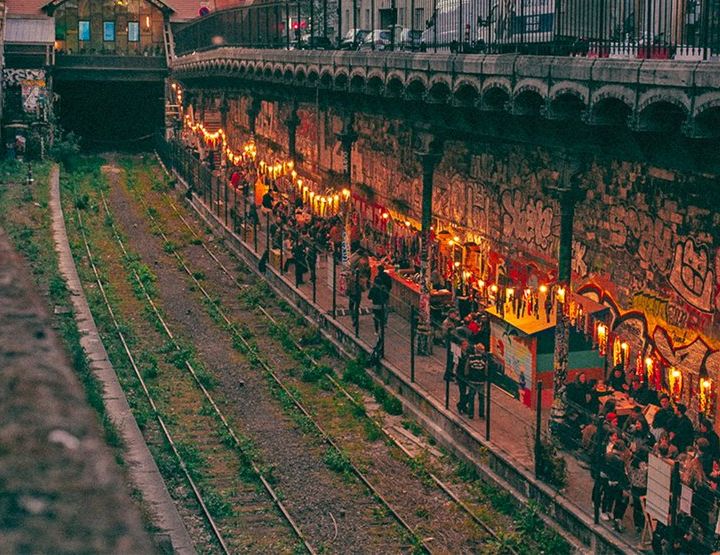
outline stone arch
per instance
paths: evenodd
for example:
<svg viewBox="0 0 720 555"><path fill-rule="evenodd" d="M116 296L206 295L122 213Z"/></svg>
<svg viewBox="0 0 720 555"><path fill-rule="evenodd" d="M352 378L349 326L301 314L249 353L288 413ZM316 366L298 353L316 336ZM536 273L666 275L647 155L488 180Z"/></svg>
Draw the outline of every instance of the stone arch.
<svg viewBox="0 0 720 555"><path fill-rule="evenodd" d="M547 116L552 119L574 121L578 121L582 118L583 114L587 107L583 97L575 90L562 90L549 100L549 108Z"/></svg>
<svg viewBox="0 0 720 555"><path fill-rule="evenodd" d="M529 78L525 78L517 82L513 90L513 98L517 99L521 95L528 92L533 92L544 101L547 96L547 84L537 79Z"/></svg>
<svg viewBox="0 0 720 555"><path fill-rule="evenodd" d="M276 65L274 71L273 76L274 80L278 81L282 81L283 77L283 72L281 67Z"/></svg>
<svg viewBox="0 0 720 555"><path fill-rule="evenodd" d="M308 72L307 78L308 82L308 83L313 84L313 85L317 83L319 79L319 74L316 68L311 67Z"/></svg>
<svg viewBox="0 0 720 555"><path fill-rule="evenodd" d="M691 102L689 98L685 93L678 90L654 88L647 91L639 97L638 102L637 112L642 113L649 107L654 104L665 103L673 105L688 114L690 110Z"/></svg>
<svg viewBox="0 0 720 555"><path fill-rule="evenodd" d="M354 93L360 93L364 92L366 84L364 73L360 72L353 72L351 75L349 85L350 91Z"/></svg>
<svg viewBox="0 0 720 555"><path fill-rule="evenodd" d="M720 92L709 92L700 95L696 97L694 107L693 116L697 116L706 110L718 107L720 107Z"/></svg>
<svg viewBox="0 0 720 555"><path fill-rule="evenodd" d="M482 100L481 105L483 110L494 111L503 111L510 100L510 94L509 87L507 88L498 83L497 86L491 86L483 89Z"/></svg>
<svg viewBox="0 0 720 555"><path fill-rule="evenodd" d="M551 101L553 101L562 95L572 95L580 99L585 104L587 104L589 100L589 94L588 87L578 83L570 81L562 81L553 85L550 89L548 95Z"/></svg>
<svg viewBox="0 0 720 555"><path fill-rule="evenodd" d="M452 93L449 83L444 79L437 78L431 81L429 89L426 96L427 102L438 103L442 103L446 102Z"/></svg>
<svg viewBox="0 0 720 555"><path fill-rule="evenodd" d="M263 77L268 80L272 78L273 70L273 69L271 64L265 64L264 68L263 69Z"/></svg>
<svg viewBox="0 0 720 555"><path fill-rule="evenodd" d="M512 114L520 116L540 116L545 103L545 99L542 95L536 88L528 86L527 88L516 93L512 102Z"/></svg>
<svg viewBox="0 0 720 555"><path fill-rule="evenodd" d="M706 104L701 111L692 118L690 129L692 129L692 136L696 138L716 138L720 136L720 102L715 104Z"/></svg>
<svg viewBox="0 0 720 555"><path fill-rule="evenodd" d="M624 103L632 109L634 107L636 98L636 93L631 89L627 87L618 85L605 85L596 90L591 97L591 106L606 99L615 99Z"/></svg>
<svg viewBox="0 0 720 555"><path fill-rule="evenodd" d="M456 106L474 106L479 98L480 96L480 91L478 85L473 81L465 79L458 81L455 85L453 92L453 99Z"/></svg>
<svg viewBox="0 0 720 555"><path fill-rule="evenodd" d="M239 72L242 65L240 61L234 59L231 65L233 71L235 72Z"/></svg>
<svg viewBox="0 0 720 555"><path fill-rule="evenodd" d="M255 77L260 78L261 78L263 73L263 69L262 64L256 64L255 69Z"/></svg>
<svg viewBox="0 0 720 555"><path fill-rule="evenodd" d="M294 77L294 73L292 67L288 66L286 66L283 74L283 78L285 82L289 83L293 81Z"/></svg>
<svg viewBox="0 0 720 555"><path fill-rule="evenodd" d="M402 97L405 91L404 83L401 77L395 74L388 76L388 77L385 89L388 96L396 98Z"/></svg>
<svg viewBox="0 0 720 555"><path fill-rule="evenodd" d="M686 120L688 113L686 108L681 102L673 101L667 98L657 98L654 102L646 103L643 109L637 112L634 128L639 131L660 132L675 132L679 131Z"/></svg>
<svg viewBox="0 0 720 555"><path fill-rule="evenodd" d="M298 83L302 83L306 80L306 75L305 68L301 66L296 69L295 76L295 78Z"/></svg>
<svg viewBox="0 0 720 555"><path fill-rule="evenodd" d="M384 82L381 75L377 72L373 72L369 77L367 81L366 87L366 91L371 94L376 95L382 94L384 87Z"/></svg>
<svg viewBox="0 0 720 555"><path fill-rule="evenodd" d="M633 111L631 106L624 99L612 96L609 96L599 99L592 104L589 111L588 122L593 125L610 126L618 127L626 125Z"/></svg>
<svg viewBox="0 0 720 555"><path fill-rule="evenodd" d="M330 88L333 83L333 78L332 74L330 70L324 70L320 76L320 85L325 88Z"/></svg>
<svg viewBox="0 0 720 555"><path fill-rule="evenodd" d="M419 100L423 98L426 92L426 82L422 79L416 78L410 80L405 90L405 96L410 99L415 100Z"/></svg>
<svg viewBox="0 0 720 555"><path fill-rule="evenodd" d="M493 77L487 79L483 81L481 89L481 94L484 95L490 90L495 89L499 89L505 92L509 99L511 95L512 91L512 87L510 82L508 79L497 77Z"/></svg>
<svg viewBox="0 0 720 555"><path fill-rule="evenodd" d="M349 81L348 75L345 71L340 71L335 74L334 79L334 88L343 90L347 88Z"/></svg>
<svg viewBox="0 0 720 555"><path fill-rule="evenodd" d="M428 89L429 85L428 77L425 74L417 72L412 72L406 77L405 82L406 88L410 86L411 82L418 81L422 85L423 89Z"/></svg>

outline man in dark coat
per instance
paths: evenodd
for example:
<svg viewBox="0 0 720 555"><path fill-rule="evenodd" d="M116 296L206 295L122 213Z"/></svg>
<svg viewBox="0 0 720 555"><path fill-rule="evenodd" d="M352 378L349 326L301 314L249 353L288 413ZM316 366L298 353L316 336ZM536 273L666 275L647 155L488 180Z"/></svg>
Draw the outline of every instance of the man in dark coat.
<svg viewBox="0 0 720 555"><path fill-rule="evenodd" d="M669 395L663 394L660 398L660 408L655 415L652 424L652 431L656 438L656 440L663 431L670 432L672 423L674 419L674 413L670 403Z"/></svg>
<svg viewBox="0 0 720 555"><path fill-rule="evenodd" d="M679 453L684 453L687 447L693 444L694 440L694 428L692 422L686 414L687 407L681 403L675 405L675 419L671 422L670 435L671 443L677 447Z"/></svg>
<svg viewBox="0 0 720 555"><path fill-rule="evenodd" d="M389 274L386 273L383 265L378 265L378 272L375 278L374 283L382 285L386 290L389 294L391 290L392 286L392 279Z"/></svg>

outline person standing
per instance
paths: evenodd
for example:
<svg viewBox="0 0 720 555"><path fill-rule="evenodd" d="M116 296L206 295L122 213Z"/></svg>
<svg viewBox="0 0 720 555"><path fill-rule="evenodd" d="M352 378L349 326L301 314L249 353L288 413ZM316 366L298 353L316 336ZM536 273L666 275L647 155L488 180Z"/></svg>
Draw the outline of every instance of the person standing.
<svg viewBox="0 0 720 555"><path fill-rule="evenodd" d="M381 285L375 282L368 293L368 297L372 304L372 309L375 332L378 335L376 345L371 356L371 360L378 362L384 357L384 349L385 329L387 308L387 304L389 296L387 290Z"/></svg>
<svg viewBox="0 0 720 555"><path fill-rule="evenodd" d="M472 354L472 347L467 339L462 339L460 345L460 356L457 363L455 373L459 394L459 400L456 406L459 413L464 414L466 411L467 395L468 388L467 379L467 368L469 356Z"/></svg>
<svg viewBox="0 0 720 555"><path fill-rule="evenodd" d="M347 291L349 305L348 307L354 327L357 328L359 321L359 313L362 291L362 287L360 281L359 272L359 268L354 268L351 273L348 280Z"/></svg>
<svg viewBox="0 0 720 555"><path fill-rule="evenodd" d="M467 378L467 393L465 407L469 419L474 418L474 408L476 394L478 399L478 417L484 417L485 407L485 396L484 394L485 382L488 378L488 357L482 344L477 344L472 346L472 353L468 356L466 376Z"/></svg>
<svg viewBox="0 0 720 555"><path fill-rule="evenodd" d="M383 265L378 265L378 272L375 278L374 282L378 283L384 287L389 294L391 290L392 286L392 279L389 274L385 272L385 269Z"/></svg>

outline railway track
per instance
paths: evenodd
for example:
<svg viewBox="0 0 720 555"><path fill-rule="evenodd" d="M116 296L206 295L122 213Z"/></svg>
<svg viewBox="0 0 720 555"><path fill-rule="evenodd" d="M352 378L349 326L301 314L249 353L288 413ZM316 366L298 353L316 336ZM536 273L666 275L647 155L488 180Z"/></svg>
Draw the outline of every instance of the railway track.
<svg viewBox="0 0 720 555"><path fill-rule="evenodd" d="M453 504L486 533L499 545L503 544L503 537L477 514L454 492L452 488L435 474L429 471L425 471L426 476ZM386 440L390 442L401 451L408 460L415 461L417 457L392 434L380 421L365 413L365 406L342 385L333 369L333 374L325 374L328 380L339 394L351 404L359 409L383 435ZM207 245L207 244L182 214L169 194L163 193L165 201L192 236L196 244L200 246L214 262L223 274L241 290L245 285L239 280ZM323 365L302 346L296 337L288 333L296 350L309 364L318 369ZM266 320L269 326L287 329L282 323L278 321L278 317L271 314L272 309L265 308L270 304L265 302L266 306L257 305L257 310ZM174 255L207 300L211 300L210 296L194 276L179 253L175 250ZM169 240L168 236L162 230L160 224L145 201L141 197L139 200L165 241ZM219 310L221 317L229 328L238 332L228 317L223 311ZM503 545L502 552L516 554L517 552L512 546ZM240 264L244 265L243 260L237 259ZM261 334L254 333L255 338ZM287 316L283 313L280 317Z"/></svg>
<svg viewBox="0 0 720 555"><path fill-rule="evenodd" d="M280 388L293 405L312 425L325 443L337 453L341 460L345 460L352 474L368 489L371 494L393 517L397 522L416 542L423 552L430 553L435 552L424 538L418 537L415 530L400 513L371 482L367 477L346 455L344 451L317 420L280 376L270 365L257 346L256 342L250 338L230 319L222 308L216 304L215 300L207 291L195 274L187 265L180 254L175 249L171 254L175 257L179 265L193 282L208 304L212 306L232 334L234 339L240 341L246 354L267 373L275 384ZM171 242L159 225L148 205L139 197L140 202L151 221L155 223L157 231L166 244ZM151 298L145 293L148 301L169 337L173 338L172 334ZM103 194L101 192L103 209L108 217L113 218ZM119 235L115 232L116 238L123 252L127 255L125 248ZM313 549L306 544L309 550Z"/></svg>
<svg viewBox="0 0 720 555"><path fill-rule="evenodd" d="M171 432L139 368L137 358L129 347L129 343L113 309L87 237L81 211L76 208L76 214L85 252L99 290L116 333L145 397L155 416L163 436L170 448L187 483L190 487L213 536L222 552L228 554L233 552L216 519L213 515L199 486L188 469L190 465L178 447L178 443ZM221 422L228 435L282 516L308 553L316 554L315 548L310 544L265 474L247 451L244 442L229 423L228 419L220 409L216 401L201 379L198 372L189 360L185 360L183 364L207 402ZM178 352L181 347L175 341L174 335L147 291L144 282L134 268L132 274L143 294L147 303L151 307L169 340ZM258 503L256 488L252 486L246 488L235 496L234 502L245 506L256 507ZM113 225L113 231L125 258L130 256ZM218 442L212 443L205 439L206 445L210 450L218 449ZM253 525L268 525L254 520ZM107 208L103 197L103 205Z"/></svg>

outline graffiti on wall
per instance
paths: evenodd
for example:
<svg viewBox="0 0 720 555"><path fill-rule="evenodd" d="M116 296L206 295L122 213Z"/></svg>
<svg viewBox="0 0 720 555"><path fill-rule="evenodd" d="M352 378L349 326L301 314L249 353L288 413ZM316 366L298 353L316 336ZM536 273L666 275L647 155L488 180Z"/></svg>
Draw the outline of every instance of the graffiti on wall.
<svg viewBox="0 0 720 555"><path fill-rule="evenodd" d="M553 208L540 199L527 198L521 191L506 189L501 195L502 215L502 228L503 234L529 245L544 254L551 254L555 236L553 228Z"/></svg>
<svg viewBox="0 0 720 555"><path fill-rule="evenodd" d="M714 295L716 287L714 268L718 262L713 263L707 248L703 245L697 245L691 237L682 242L678 242L675 246L669 282L683 299L696 308L704 312L711 312L714 307Z"/></svg>

